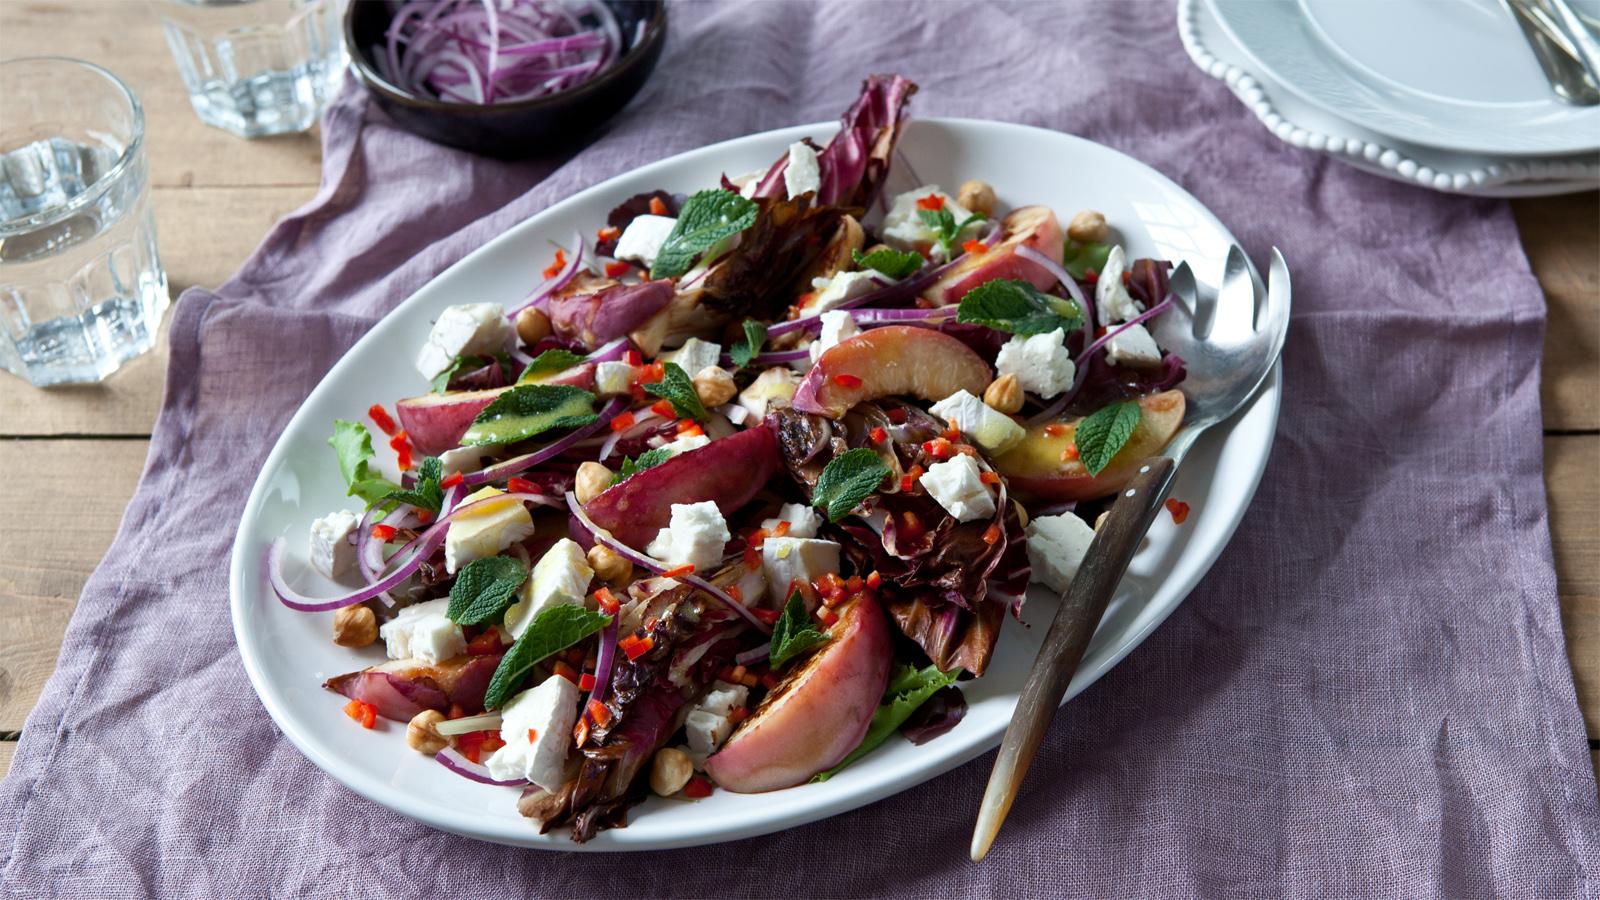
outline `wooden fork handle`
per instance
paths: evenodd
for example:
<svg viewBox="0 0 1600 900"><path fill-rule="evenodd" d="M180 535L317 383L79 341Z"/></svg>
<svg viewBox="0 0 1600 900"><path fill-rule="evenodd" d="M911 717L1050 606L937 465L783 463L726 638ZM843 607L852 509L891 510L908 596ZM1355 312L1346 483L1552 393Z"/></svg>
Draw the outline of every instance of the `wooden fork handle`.
<svg viewBox="0 0 1600 900"><path fill-rule="evenodd" d="M1105 522L1098 530L1057 612L1026 681L1012 719L1005 734L980 807L971 847L971 858L978 862L986 855L1017 794L1022 781L1117 586L1167 494L1176 466L1173 459L1162 457L1147 461L1118 497Z"/></svg>

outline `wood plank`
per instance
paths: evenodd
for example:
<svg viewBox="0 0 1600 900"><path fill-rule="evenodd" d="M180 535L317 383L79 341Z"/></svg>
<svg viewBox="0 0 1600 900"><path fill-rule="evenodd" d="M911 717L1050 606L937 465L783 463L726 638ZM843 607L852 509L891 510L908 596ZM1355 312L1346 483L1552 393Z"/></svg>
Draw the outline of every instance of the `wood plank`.
<svg viewBox="0 0 1600 900"><path fill-rule="evenodd" d="M157 4L115 0L75 0L71 2L0 2L0 56L59 55L87 60L106 67L127 83L145 108L147 145L152 184L168 186L317 185L320 172L320 142L316 132L248 141L203 124L194 113L161 30Z"/></svg>
<svg viewBox="0 0 1600 900"><path fill-rule="evenodd" d="M1600 192L1586 194L1517 200L1512 203L1526 253L1547 297L1548 319L1541 391L1545 428L1563 430L1600 430Z"/></svg>
<svg viewBox="0 0 1600 900"><path fill-rule="evenodd" d="M0 657L0 732L20 730L56 663L66 625L87 578L109 547L140 475L148 447L147 441L40 440L36 441L0 441L0 471L30 473L30 478L13 480L4 490L8 507L32 510L28 517L0 517L0 591L0 622L6 622L5 651ZM94 478L82 478L85 471L94 471Z"/></svg>
<svg viewBox="0 0 1600 900"><path fill-rule="evenodd" d="M1579 701L1590 737L1600 737L1600 521L1594 513L1600 506L1600 435L1557 435L1545 437L1546 480L1553 546L1566 640Z"/></svg>
<svg viewBox="0 0 1600 900"><path fill-rule="evenodd" d="M274 222L310 199L316 191L311 186L254 188L156 188L153 193L160 250L174 298L193 284L214 287L224 283L250 254ZM0 401L8 412L0 421L0 435L149 434L161 403L166 365L165 328L154 351L131 362L100 384L40 389L0 372Z"/></svg>
<svg viewBox="0 0 1600 900"><path fill-rule="evenodd" d="M4 777L9 771L14 754L16 745L13 741L0 741L0 777Z"/></svg>

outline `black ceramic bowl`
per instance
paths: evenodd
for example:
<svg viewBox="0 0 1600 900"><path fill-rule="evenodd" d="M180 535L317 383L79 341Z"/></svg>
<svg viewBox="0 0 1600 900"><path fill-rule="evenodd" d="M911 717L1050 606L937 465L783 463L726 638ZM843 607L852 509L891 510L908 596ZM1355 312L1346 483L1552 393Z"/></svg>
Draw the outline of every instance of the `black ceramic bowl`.
<svg viewBox="0 0 1600 900"><path fill-rule="evenodd" d="M545 97L503 104L479 105L446 102L415 94L385 80L372 60L374 49L383 45L392 14L390 4L381 0L352 0L344 17L346 47L358 77L379 105L402 127L429 140L471 152L504 158L531 157L576 144L619 111L639 91L659 60L667 33L666 4L650 0L603 0L618 18L625 43L622 56L597 77L566 91ZM632 41L641 20L647 24L637 43Z"/></svg>

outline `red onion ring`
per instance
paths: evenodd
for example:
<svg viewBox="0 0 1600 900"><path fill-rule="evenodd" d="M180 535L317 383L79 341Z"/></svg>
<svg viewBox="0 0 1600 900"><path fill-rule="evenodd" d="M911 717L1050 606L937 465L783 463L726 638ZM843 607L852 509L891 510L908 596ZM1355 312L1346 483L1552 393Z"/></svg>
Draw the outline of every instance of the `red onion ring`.
<svg viewBox="0 0 1600 900"><path fill-rule="evenodd" d="M530 307L538 307L542 309L550 295L566 287L576 276L583 266L586 250L586 245L581 233L576 231L573 234L574 250L566 265L553 277L536 286L524 303L507 313L507 318L515 322L522 311Z"/></svg>
<svg viewBox="0 0 1600 900"><path fill-rule="evenodd" d="M515 787L530 784L526 779L519 779L500 781L489 775L486 767L472 762L451 747L446 747L438 752L435 756L436 761L452 772L475 782L497 786Z"/></svg>
<svg viewBox="0 0 1600 900"><path fill-rule="evenodd" d="M406 545L390 559L398 558L411 551L411 555L393 572L357 591L335 598L319 599L300 593L289 586L283 574L282 560L288 541L281 535L272 541L263 560L266 576L275 593L283 604L293 609L308 612L330 611L360 603L396 587L410 577L443 541L450 521L464 512L486 503L511 499L551 506L560 505L554 498L534 493L508 493L485 498L457 508L442 516L429 528Z"/></svg>
<svg viewBox="0 0 1600 900"><path fill-rule="evenodd" d="M566 495L567 508L587 532L592 539L607 546L633 563L657 575L661 575L674 568L636 550L613 537L609 532L592 522L576 499L574 493L569 491ZM771 628L728 594L701 577L692 574L674 576L675 580L679 580L711 595L744 618L762 634L771 634Z"/></svg>
<svg viewBox="0 0 1600 900"><path fill-rule="evenodd" d="M1133 319L1110 330L1092 343L1079 355L1073 383L1059 398L1039 413L1027 420L1029 427L1055 419L1070 403L1080 391L1087 377L1088 365L1094 354L1119 334L1134 326L1142 323L1165 311L1172 306L1172 298L1170 294L1165 299L1140 314Z"/></svg>
<svg viewBox="0 0 1600 900"><path fill-rule="evenodd" d="M737 654L734 661L741 666L767 659L770 654L771 642L769 641L759 646Z"/></svg>
<svg viewBox="0 0 1600 900"><path fill-rule="evenodd" d="M595 675L595 682L583 707L583 715L588 719L590 706L597 701L603 702L611 678L618 641L618 631L617 616L613 615L601 632L598 641Z"/></svg>

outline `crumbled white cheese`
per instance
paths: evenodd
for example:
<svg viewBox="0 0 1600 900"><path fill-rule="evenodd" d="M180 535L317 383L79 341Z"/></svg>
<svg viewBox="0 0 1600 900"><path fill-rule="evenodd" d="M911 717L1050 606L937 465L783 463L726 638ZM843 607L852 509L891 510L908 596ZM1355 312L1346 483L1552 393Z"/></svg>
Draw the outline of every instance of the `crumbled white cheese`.
<svg viewBox="0 0 1600 900"><path fill-rule="evenodd" d="M803 306L803 312L807 315L813 315L833 309L848 301L853 300L882 287L875 272L863 271L839 272L830 278L815 278L812 283L813 295Z"/></svg>
<svg viewBox="0 0 1600 900"><path fill-rule="evenodd" d="M530 513L520 500L507 500L500 502L490 502L458 514L451 522L446 533L445 550L447 572L454 573L462 566L473 560L497 555L507 547L532 535L535 530ZM462 506L504 493L492 487L486 487L461 500Z"/></svg>
<svg viewBox="0 0 1600 900"><path fill-rule="evenodd" d="M1095 531L1077 515L1070 513L1034 518L1025 529L1027 553L1032 571L1031 580L1045 584L1058 593L1065 594L1078 570L1094 537Z"/></svg>
<svg viewBox="0 0 1600 900"><path fill-rule="evenodd" d="M996 358L996 369L1003 375L1014 374L1023 388L1047 400L1060 394L1071 386L1075 372L1075 366L1065 345L1065 334L1062 328L1048 333L1029 336L1015 336L1003 344Z"/></svg>
<svg viewBox="0 0 1600 900"><path fill-rule="evenodd" d="M604 361L597 364L595 372L596 393L602 397L629 395L634 375L634 367L625 362L617 361Z"/></svg>
<svg viewBox="0 0 1600 900"><path fill-rule="evenodd" d="M729 717L715 715L702 709L692 709L687 716L684 725L689 747L689 754L699 765L703 764L704 759L717 750L732 732L733 727Z"/></svg>
<svg viewBox="0 0 1600 900"><path fill-rule="evenodd" d="M1125 254L1121 245L1110 248L1103 272L1098 273L1095 296L1100 325L1105 326L1133 319L1143 310L1143 306L1131 297L1123 281L1126 265Z"/></svg>
<svg viewBox="0 0 1600 900"><path fill-rule="evenodd" d="M980 468L971 456L960 454L949 460L933 464L919 479L928 494L960 522L991 518L996 510L996 505L987 485L982 482Z"/></svg>
<svg viewBox="0 0 1600 900"><path fill-rule="evenodd" d="M718 343L704 341L695 337L691 337L677 350L664 354L660 357L663 362L674 362L692 379L705 367L719 365L722 348Z"/></svg>
<svg viewBox="0 0 1600 900"><path fill-rule="evenodd" d="M581 547L574 541L564 538L555 543L535 564L529 577L523 584L520 591L521 599L506 610L503 620L505 628L513 638L520 638L537 616L547 610L561 604L582 604L594 574Z"/></svg>
<svg viewBox="0 0 1600 900"><path fill-rule="evenodd" d="M461 654L466 651L466 641L461 627L450 620L446 614L450 600L446 597L427 601L403 608L394 618L380 627L380 635L385 642L386 654L392 659L413 659L426 664L433 665Z"/></svg>
<svg viewBox="0 0 1600 900"><path fill-rule="evenodd" d="M797 581L809 585L824 574L840 572L841 547L838 543L822 539L791 537L767 537L762 544L763 571L780 605L788 600L790 586Z"/></svg>
<svg viewBox="0 0 1600 900"><path fill-rule="evenodd" d="M670 566L694 565L695 574L706 576L715 571L722 561L724 546L731 536L724 518L713 500L689 504L672 504L669 526L661 529L646 549L646 553Z"/></svg>
<svg viewBox="0 0 1600 900"><path fill-rule="evenodd" d="M459 355L491 356L503 351L510 345L514 332L503 307L495 303L474 303L448 307L439 315L416 359L416 369L430 380L446 370Z"/></svg>
<svg viewBox="0 0 1600 900"><path fill-rule="evenodd" d="M442 473L446 475L458 472L468 473L477 471L482 467L483 461L490 455L484 447L465 446L444 451L440 454L441 468Z"/></svg>
<svg viewBox="0 0 1600 900"><path fill-rule="evenodd" d="M696 708L721 716L728 716L734 708L745 706L748 699L749 689L742 685L737 685L717 680L712 685L704 697L696 704Z"/></svg>
<svg viewBox="0 0 1600 900"><path fill-rule="evenodd" d="M788 199L794 199L805 193L820 191L820 169L817 152L803 142L796 142L790 145L788 152L788 161L784 171L784 179Z"/></svg>
<svg viewBox="0 0 1600 900"><path fill-rule="evenodd" d="M959 430L968 436L979 446L992 453L1003 453L1022 440L1026 434L1025 430L1010 417L990 407L979 398L963 389L931 406L929 412L943 420L953 420Z"/></svg>
<svg viewBox="0 0 1600 900"><path fill-rule="evenodd" d="M1107 361L1112 364L1135 368L1151 368L1161 365L1161 351L1152 337L1141 323L1126 328L1110 339L1106 345Z"/></svg>
<svg viewBox="0 0 1600 900"><path fill-rule="evenodd" d="M861 333L861 329L856 324L849 310L832 310L822 314L821 319L822 328L818 339L809 345L810 358L813 363L825 352L842 341Z"/></svg>
<svg viewBox="0 0 1600 900"><path fill-rule="evenodd" d="M578 714L579 689L564 676L549 676L538 686L517 694L502 709L501 739L505 744L485 761L491 777L504 781L525 779L548 791L559 791L565 780L565 760L573 744L572 733Z"/></svg>
<svg viewBox="0 0 1600 900"><path fill-rule="evenodd" d="M339 578L352 569L356 561L356 549L350 538L359 525L359 517L347 510L338 510L314 521L310 528L310 543L309 556L312 567L321 574L330 578Z"/></svg>
<svg viewBox="0 0 1600 900"><path fill-rule="evenodd" d="M777 518L764 519L760 526L770 534L784 521L790 524L785 536L796 538L816 538L821 524L821 517L813 507L796 503L786 503L781 505Z"/></svg>
<svg viewBox="0 0 1600 900"><path fill-rule="evenodd" d="M936 258L942 258L942 252L936 245L937 233L922 220L917 202L935 194L944 200L943 209L949 211L957 224L965 221L972 214L936 185L927 185L895 196L885 217L881 231L885 243L901 250L930 251ZM957 246L970 237L975 237L984 225L981 221L976 221L964 227L954 240Z"/></svg>
<svg viewBox="0 0 1600 900"><path fill-rule="evenodd" d="M738 403L757 420L764 418L769 409L781 405L789 405L799 384L799 375L787 367L772 367L762 372L752 383L739 394Z"/></svg>
<svg viewBox="0 0 1600 900"><path fill-rule="evenodd" d="M711 442L711 438L704 434L691 434L681 436L670 442L661 445L661 449L667 450L668 458L674 457L683 453L705 446Z"/></svg>
<svg viewBox="0 0 1600 900"><path fill-rule="evenodd" d="M614 253L615 259L636 262L648 268L654 264L662 246L678 221L672 217L644 214L634 218L620 236Z"/></svg>

